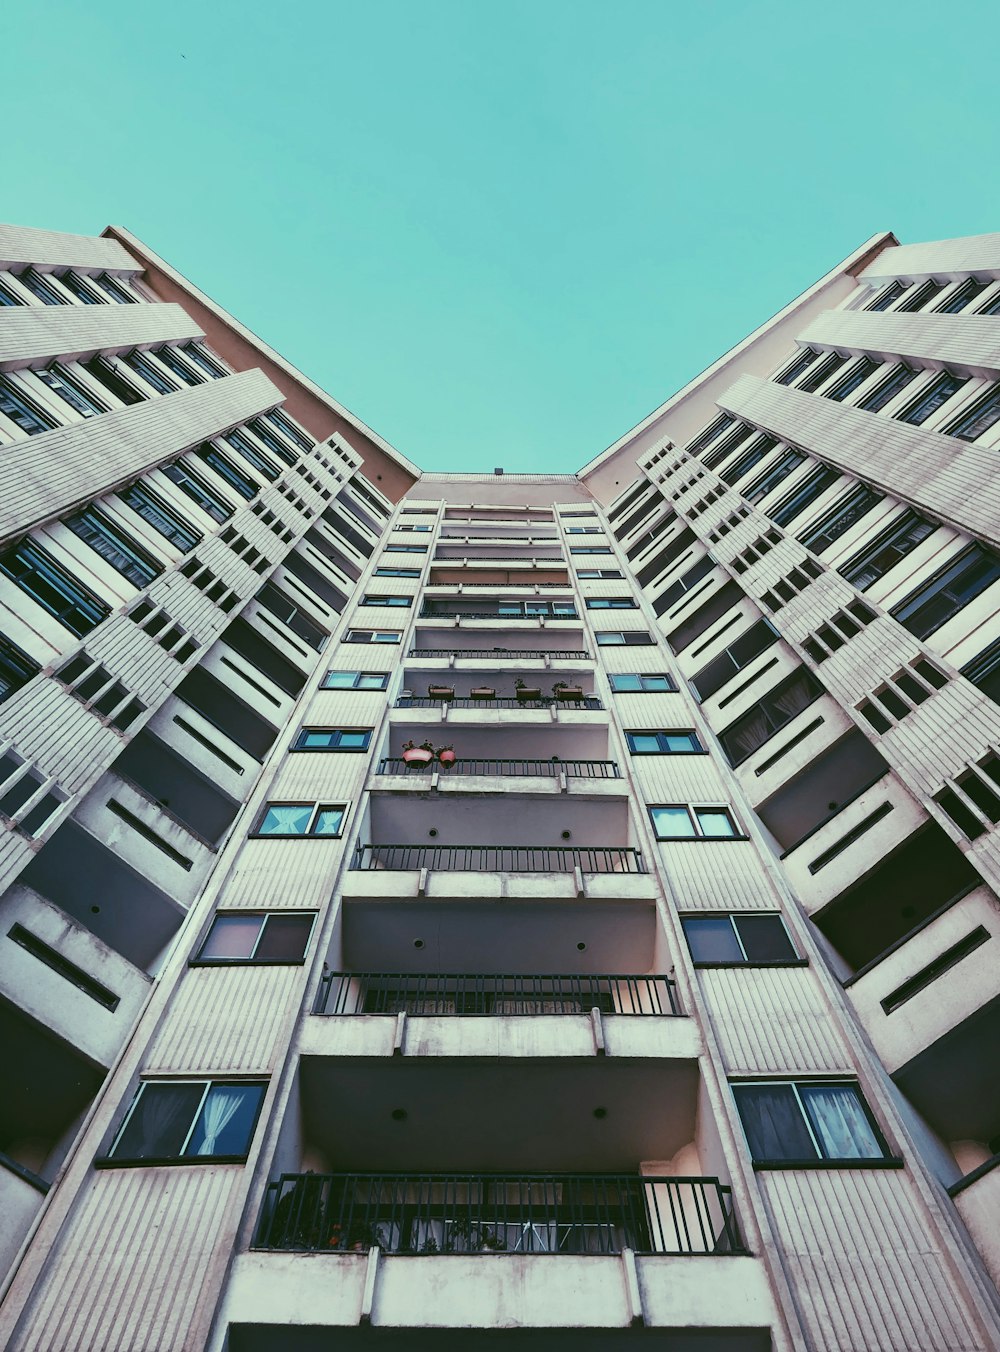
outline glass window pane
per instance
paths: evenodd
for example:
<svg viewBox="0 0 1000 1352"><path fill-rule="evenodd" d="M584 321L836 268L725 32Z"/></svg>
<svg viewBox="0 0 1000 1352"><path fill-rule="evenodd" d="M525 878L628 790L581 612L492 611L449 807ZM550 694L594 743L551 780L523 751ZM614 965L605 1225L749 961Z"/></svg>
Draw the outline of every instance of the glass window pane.
<svg viewBox="0 0 1000 1352"><path fill-rule="evenodd" d="M642 691L643 687L642 679L639 675L630 674L626 675L614 675L610 677L612 689L617 692L637 692Z"/></svg>
<svg viewBox="0 0 1000 1352"><path fill-rule="evenodd" d="M267 809L258 829L260 835L305 835L313 808L308 804L296 805L270 805Z"/></svg>
<svg viewBox="0 0 1000 1352"><path fill-rule="evenodd" d="M661 743L670 753L683 753L696 752L701 750L698 740L693 732L664 732L659 735Z"/></svg>
<svg viewBox="0 0 1000 1352"><path fill-rule="evenodd" d="M258 915L233 915L229 916L217 916L199 955L200 959L245 959L251 955L260 930L262 917Z"/></svg>
<svg viewBox="0 0 1000 1352"><path fill-rule="evenodd" d="M186 1156L241 1156L246 1154L257 1113L264 1091L264 1086L259 1084L213 1085L209 1091L190 1140L184 1152Z"/></svg>
<svg viewBox="0 0 1000 1352"><path fill-rule="evenodd" d="M319 809L311 834L318 835L338 835L342 823L345 809L340 807L329 807Z"/></svg>
<svg viewBox="0 0 1000 1352"><path fill-rule="evenodd" d="M150 1159L175 1158L179 1156L204 1092L204 1083L159 1083L147 1082L141 1086L135 1107L124 1130L112 1151L113 1157L123 1159Z"/></svg>
<svg viewBox="0 0 1000 1352"><path fill-rule="evenodd" d="M772 1084L760 1085L740 1084L732 1087L752 1155L755 1161L816 1160L819 1156L800 1109L791 1084Z"/></svg>
<svg viewBox="0 0 1000 1352"><path fill-rule="evenodd" d="M661 839L694 837L696 832L687 808L680 806L675 807L657 807L650 810L657 837Z"/></svg>
<svg viewBox="0 0 1000 1352"><path fill-rule="evenodd" d="M799 1085L799 1091L825 1157L833 1159L868 1159L883 1158L884 1152L862 1104L858 1088L853 1085Z"/></svg>
<svg viewBox="0 0 1000 1352"><path fill-rule="evenodd" d="M741 915L735 919L749 962L779 961L796 958L796 953L786 932L781 918L776 915Z"/></svg>
<svg viewBox="0 0 1000 1352"><path fill-rule="evenodd" d="M647 734L627 733L627 738L631 751L641 754L645 753L654 754L659 752L661 748L658 736L654 733Z"/></svg>
<svg viewBox="0 0 1000 1352"><path fill-rule="evenodd" d="M693 960L697 962L744 962L744 956L729 916L685 917L682 924Z"/></svg>
<svg viewBox="0 0 1000 1352"><path fill-rule="evenodd" d="M704 836L716 838L734 836L736 832L734 824L728 812L723 809L696 809L696 814Z"/></svg>
<svg viewBox="0 0 1000 1352"><path fill-rule="evenodd" d="M358 679L358 673L346 671L329 671L326 676L323 683L325 688L336 689L345 689L354 688L355 684Z"/></svg>
<svg viewBox="0 0 1000 1352"><path fill-rule="evenodd" d="M315 730L304 730L300 735L296 744L299 749L326 749L337 744L337 733L331 730L317 729Z"/></svg>
<svg viewBox="0 0 1000 1352"><path fill-rule="evenodd" d="M363 750L367 748L370 734L368 731L362 731L350 732L344 731L339 734L339 739L338 744L341 749L354 749Z"/></svg>
<svg viewBox="0 0 1000 1352"><path fill-rule="evenodd" d="M297 915L287 916L269 915L266 921L262 938L254 957L259 960L298 962L303 958L309 939L314 917Z"/></svg>
<svg viewBox="0 0 1000 1352"><path fill-rule="evenodd" d="M387 676L382 674L362 674L358 677L357 684L357 688L367 690L382 690L386 688L387 682Z"/></svg>

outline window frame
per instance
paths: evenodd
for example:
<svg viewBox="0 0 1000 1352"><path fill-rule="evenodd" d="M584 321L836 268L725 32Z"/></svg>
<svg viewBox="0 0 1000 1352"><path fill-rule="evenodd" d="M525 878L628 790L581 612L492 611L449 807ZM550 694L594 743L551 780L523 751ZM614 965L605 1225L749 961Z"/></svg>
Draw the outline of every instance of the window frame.
<svg viewBox="0 0 1000 1352"><path fill-rule="evenodd" d="M376 644L399 645L402 640L402 631L360 629L350 628L345 631L342 642L354 644Z"/></svg>
<svg viewBox="0 0 1000 1352"><path fill-rule="evenodd" d="M378 692L387 690L391 672L344 671L337 669L329 669L322 679L320 689L337 690L351 690L369 692ZM354 677L352 685L336 684L328 684L329 678L334 675L348 675ZM380 684L365 685L360 682L364 680L378 680Z"/></svg>
<svg viewBox="0 0 1000 1352"><path fill-rule="evenodd" d="M892 1153L887 1137L870 1106L858 1080L849 1076L735 1078L730 1083L748 1150L756 1170L823 1168L856 1168L901 1167L904 1161ZM759 1158L754 1155L741 1110L738 1089L766 1088L775 1086L790 1087L807 1132L816 1151L816 1158ZM799 1091L799 1086L805 1086L849 1088L853 1090L858 1104L882 1153L878 1156L832 1156L824 1154L819 1134Z"/></svg>
<svg viewBox="0 0 1000 1352"><path fill-rule="evenodd" d="M915 380L920 373L919 369L909 366L906 362L896 364L876 386L862 399L858 401L856 407L865 411L876 413L883 409Z"/></svg>
<svg viewBox="0 0 1000 1352"><path fill-rule="evenodd" d="M158 1167L166 1165L236 1163L246 1163L259 1124L270 1081L259 1076L240 1077L223 1075L216 1077L149 1077L139 1081L135 1094L121 1123L115 1132L106 1153L95 1162L100 1167ZM147 1085L204 1085L202 1096L192 1116L179 1154L166 1156L117 1156L115 1152L142 1098ZM193 1137L212 1089L216 1087L258 1088L262 1090L247 1136L245 1152L234 1155L189 1155L184 1153Z"/></svg>
<svg viewBox="0 0 1000 1352"><path fill-rule="evenodd" d="M635 694L652 693L659 694L674 693L678 692L678 687L672 675L667 672L652 672L650 673L608 673L609 685L612 693L619 694ZM616 687L615 681L630 678L640 681L640 687L634 690ZM649 687L642 684L646 680L662 680L666 682L665 688Z"/></svg>
<svg viewBox="0 0 1000 1352"><path fill-rule="evenodd" d="M139 591L143 591L166 571L166 565L131 537L128 531L93 503L61 519L62 525L91 549L98 557ZM102 540L125 559L125 566L111 558L95 544L95 539ZM87 526L91 536L80 532L79 526Z"/></svg>
<svg viewBox="0 0 1000 1352"><path fill-rule="evenodd" d="M799 954L797 947L790 934L784 916L776 911L718 912L712 910L680 915L681 927L694 968L793 967L809 966L809 960ZM719 920L728 920L742 955L739 959L709 959L696 957L688 935L686 926L688 921ZM754 959L749 956L738 923L748 917L754 918L763 916L772 917L779 922L788 945L792 952L792 956L776 959Z"/></svg>
<svg viewBox="0 0 1000 1352"><path fill-rule="evenodd" d="M708 754L706 749L702 744L695 729L626 729L624 733L629 752L634 756L679 755L703 755ZM656 749L644 750L636 748L633 738L656 738L658 744ZM686 747L674 747L664 740L672 737L687 737L692 744Z"/></svg>
<svg viewBox="0 0 1000 1352"><path fill-rule="evenodd" d="M59 363L55 362L44 368L35 369L33 373L38 380L68 406L85 419L108 412L108 406L103 403Z"/></svg>
<svg viewBox="0 0 1000 1352"><path fill-rule="evenodd" d="M632 597L589 597L584 599L586 608L590 610L624 610L639 609L638 604Z"/></svg>
<svg viewBox="0 0 1000 1352"><path fill-rule="evenodd" d="M880 581L909 554L922 545L938 528L939 524L912 508L905 508L883 529L838 567L837 571L860 592L866 591ZM924 525L931 527L920 539L915 541L873 577L862 585L859 581L871 568L880 554L887 550L896 548L897 540L918 529Z"/></svg>
<svg viewBox="0 0 1000 1352"><path fill-rule="evenodd" d="M692 804L676 803L647 804L647 808L656 840L663 843L677 843L691 840L728 841L744 841L748 839L731 804ZM655 813L666 809L683 810L687 815L692 828L691 834L675 835L661 835L657 823ZM719 835L706 835L702 828L702 822L699 813L725 815L733 829L731 834Z"/></svg>
<svg viewBox="0 0 1000 1352"><path fill-rule="evenodd" d="M304 966L309 947L316 929L317 911L297 910L260 911L216 910L194 956L187 965L193 967L272 966ZM260 947L269 921L273 918L279 919L292 918L303 919L307 917L311 920L305 939L301 955L298 959L259 958L254 955ZM259 918L261 923L249 955L234 957L206 957L202 955L219 921L234 918Z"/></svg>
<svg viewBox="0 0 1000 1352"><path fill-rule="evenodd" d="M656 641L648 631L644 630L612 631L595 631L597 646L656 646Z"/></svg>
<svg viewBox="0 0 1000 1352"><path fill-rule="evenodd" d="M86 587L54 558L48 550L27 535L0 553L0 572L52 618L77 637L83 637L101 624L112 612L112 606ZM69 604L58 610L23 583L24 579L38 576ZM25 566L19 574L11 572L7 559L16 556ZM85 627L66 622L72 613L78 613L89 621Z"/></svg>
<svg viewBox="0 0 1000 1352"><path fill-rule="evenodd" d="M142 478L118 490L118 496L125 506L182 553L188 553L204 540L204 533L199 531L170 504L150 487ZM141 511L134 503L129 501L128 494L134 494L146 499L145 505L161 517L171 529L170 533Z"/></svg>
<svg viewBox="0 0 1000 1352"><path fill-rule="evenodd" d="M946 370L941 370L906 407L894 415L895 420L910 426L920 427L933 417L957 394L968 384L968 377L958 376ZM939 399L940 393L951 383L952 387Z"/></svg>
<svg viewBox="0 0 1000 1352"><path fill-rule="evenodd" d="M283 840L327 840L342 839L350 805L311 800L293 800L280 799L270 800L263 804L254 821L253 829L248 834L250 839ZM265 831L261 830L271 809L283 807L310 808L305 830L301 832L287 832ZM318 832L314 829L321 813L338 811L342 814L336 832Z"/></svg>
<svg viewBox="0 0 1000 1352"><path fill-rule="evenodd" d="M414 599L412 595L374 593L365 592L362 596L358 607L401 609L411 609Z"/></svg>
<svg viewBox="0 0 1000 1352"><path fill-rule="evenodd" d="M55 429L60 425L56 417L33 400L29 393L9 378L10 374L5 372L0 375L0 396L5 395L15 406L20 417L39 424L30 428L23 425L19 418L0 405L0 413L21 432L28 436L40 435Z"/></svg>
<svg viewBox="0 0 1000 1352"><path fill-rule="evenodd" d="M972 541L891 608L890 615L918 640L923 641L953 619L958 613L990 587L1000 581L1000 553L989 549L978 541ZM954 581L973 568L972 559L978 554L981 560L993 560L997 573L958 605L944 618L936 621L928 628L910 628L903 616L909 610L911 620L918 610L949 591L949 585L944 580L968 559L971 565L955 575Z"/></svg>
<svg viewBox="0 0 1000 1352"><path fill-rule="evenodd" d="M236 513L236 507L219 494L196 472L180 459L171 463L159 466L160 470L171 483L188 498L214 522L221 525ZM174 479L169 470L182 477L183 482Z"/></svg>
<svg viewBox="0 0 1000 1352"><path fill-rule="evenodd" d="M317 725L303 725L296 734L290 750L294 752L335 752L343 754L363 754L368 752L374 732L374 728L336 728ZM322 746L311 746L303 744L308 736L322 733L338 737L351 736L363 736L365 744L358 746L345 746L338 744Z"/></svg>

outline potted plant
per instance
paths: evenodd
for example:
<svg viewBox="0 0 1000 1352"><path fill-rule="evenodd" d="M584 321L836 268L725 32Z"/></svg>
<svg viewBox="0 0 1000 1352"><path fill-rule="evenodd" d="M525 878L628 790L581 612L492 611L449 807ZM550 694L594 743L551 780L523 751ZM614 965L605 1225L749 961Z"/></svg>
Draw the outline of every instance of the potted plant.
<svg viewBox="0 0 1000 1352"><path fill-rule="evenodd" d="M541 700L541 692L540 687L529 687L523 679L517 678L514 682L517 702L524 703Z"/></svg>
<svg viewBox="0 0 1000 1352"><path fill-rule="evenodd" d="M437 759L443 767L449 768L455 764L456 758L456 754L452 745L448 744L437 749Z"/></svg>
<svg viewBox="0 0 1000 1352"><path fill-rule="evenodd" d="M557 701L564 702L575 702L582 701L583 697L582 687L578 686L570 686L566 682L558 681L553 686L553 691Z"/></svg>
<svg viewBox="0 0 1000 1352"><path fill-rule="evenodd" d="M405 763L409 766L424 767L430 764L434 757L434 751L433 744L428 741L423 742L418 748L412 740L404 743L402 757Z"/></svg>
<svg viewBox="0 0 1000 1352"><path fill-rule="evenodd" d="M470 690L470 698L474 700L491 700L496 698L496 692L495 688L485 687L475 687Z"/></svg>
<svg viewBox="0 0 1000 1352"><path fill-rule="evenodd" d="M454 688L441 685L432 685L428 685L428 696L433 699L438 699L449 703L454 697Z"/></svg>

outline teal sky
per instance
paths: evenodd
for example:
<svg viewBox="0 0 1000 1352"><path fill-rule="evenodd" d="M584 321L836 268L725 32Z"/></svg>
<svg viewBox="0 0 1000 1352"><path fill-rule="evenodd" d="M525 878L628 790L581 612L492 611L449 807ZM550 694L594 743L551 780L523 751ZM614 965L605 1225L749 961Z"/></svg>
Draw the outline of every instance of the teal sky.
<svg viewBox="0 0 1000 1352"><path fill-rule="evenodd" d="M103 0L33 0L4 10L4 214L20 223L91 234L115 222L135 233L426 470L575 470L874 232L889 228L906 241L1000 230L997 103L991 61L1000 46L1000 6L994 3L703 3L674 0L463 0L284 0L173 0L165 5Z"/></svg>

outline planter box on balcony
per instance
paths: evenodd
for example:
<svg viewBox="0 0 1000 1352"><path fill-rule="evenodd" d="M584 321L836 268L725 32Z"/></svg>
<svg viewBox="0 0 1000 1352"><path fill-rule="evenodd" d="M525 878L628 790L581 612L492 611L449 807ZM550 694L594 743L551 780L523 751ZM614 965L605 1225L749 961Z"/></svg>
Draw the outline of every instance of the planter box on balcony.
<svg viewBox="0 0 1000 1352"><path fill-rule="evenodd" d="M454 688L450 687L432 685L428 687L428 696L433 699L439 699L445 702L451 702L454 698Z"/></svg>
<svg viewBox="0 0 1000 1352"><path fill-rule="evenodd" d="M579 702L583 700L583 694L582 687L562 687L555 691L557 700L564 702Z"/></svg>
<svg viewBox="0 0 1000 1352"><path fill-rule="evenodd" d="M540 688L518 688L516 691L516 698L519 703L536 702L541 699L541 692Z"/></svg>
<svg viewBox="0 0 1000 1352"><path fill-rule="evenodd" d="M401 757L408 766L419 767L424 767L430 764L434 758L434 752L421 748L412 748L414 749L404 750Z"/></svg>
<svg viewBox="0 0 1000 1352"><path fill-rule="evenodd" d="M469 697L471 699L491 700L496 698L496 692L495 688L480 687L471 689Z"/></svg>

